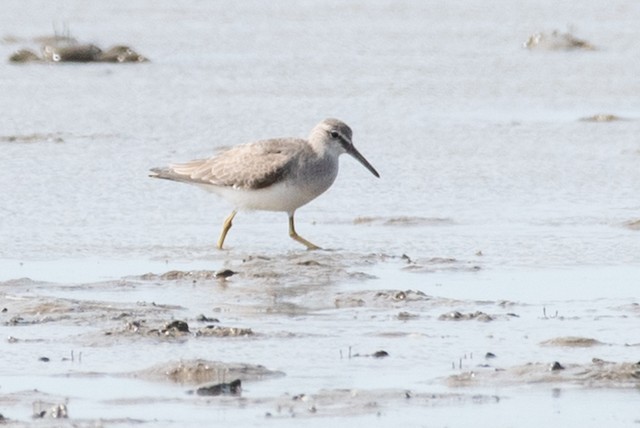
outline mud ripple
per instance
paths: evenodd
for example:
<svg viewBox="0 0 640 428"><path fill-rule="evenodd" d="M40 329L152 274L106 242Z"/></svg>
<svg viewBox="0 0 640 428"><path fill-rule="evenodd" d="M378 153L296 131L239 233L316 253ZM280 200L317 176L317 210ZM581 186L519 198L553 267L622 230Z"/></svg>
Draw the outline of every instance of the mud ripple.
<svg viewBox="0 0 640 428"><path fill-rule="evenodd" d="M354 307L379 307L383 308L403 306L410 302L429 302L435 298L417 290L382 290L376 291L368 290L357 292L345 292L337 293L334 303L337 308Z"/></svg>
<svg viewBox="0 0 640 428"><path fill-rule="evenodd" d="M16 135L10 135L0 136L0 142L26 144L45 142L61 143L65 142L64 138L64 134L60 133L48 133L44 134L38 133L32 133L34 134Z"/></svg>
<svg viewBox="0 0 640 428"><path fill-rule="evenodd" d="M80 326L93 326L97 321L110 322L125 319L163 313L182 308L171 305L162 305L138 303L134 304L120 304L115 305L109 302L50 297L44 296L5 296L7 300L5 309L2 313L3 324L9 326L16 326L35 325L49 323L62 323Z"/></svg>
<svg viewBox="0 0 640 428"><path fill-rule="evenodd" d="M192 337L246 337L254 334L251 328L233 327L214 325L209 325L195 329L191 329L186 321L175 320L164 322L162 326L158 326L158 321L149 323L146 319L128 321L124 326L103 333L108 336L128 336L155 337L163 339L186 339Z"/></svg>
<svg viewBox="0 0 640 428"><path fill-rule="evenodd" d="M493 321L496 317L485 313L480 311L478 311L471 313L462 313L457 311L453 311L440 315L437 320L446 321L457 321L474 320L478 321L485 322Z"/></svg>
<svg viewBox="0 0 640 428"><path fill-rule="evenodd" d="M371 225L394 226L429 226L452 225L455 223L452 219L448 218L409 216L401 216L397 217L358 217L353 220L353 224L360 225L371 224Z"/></svg>
<svg viewBox="0 0 640 428"><path fill-rule="evenodd" d="M219 382L228 379L239 379L243 382L257 381L284 376L284 372L268 369L261 365L232 362L213 361L201 359L173 361L158 364L143 370L124 374L123 375L150 381L168 381L172 383L191 385L197 385L210 382Z"/></svg>
<svg viewBox="0 0 640 428"><path fill-rule="evenodd" d="M239 259L225 261L225 266L218 270L182 271L174 270L159 274L153 273L130 277L128 279L147 281L173 281L212 282L223 283L228 280L231 284L236 280L246 280L258 282L262 285L277 285L285 289L291 287L332 284L341 281L362 281L377 278L359 269L360 267L367 268L378 261L389 256L374 254L367 255L357 254L349 254L327 250L310 253L306 252L294 252L277 256L253 255L255 254L238 255Z"/></svg>
<svg viewBox="0 0 640 428"><path fill-rule="evenodd" d="M466 404L494 404L500 402L500 397L495 395L448 393L429 393L398 389L365 390L353 389L329 389L311 393L299 393L282 397L278 401L275 409L265 414L266 418L303 418L337 416L346 417L366 414L381 415L390 410L396 410L412 406L425 407L443 407L458 406Z"/></svg>
<svg viewBox="0 0 640 428"><path fill-rule="evenodd" d="M640 219L636 219L638 220L631 220L625 223L624 224L625 227L631 230L638 231L636 230L640 230Z"/></svg>
<svg viewBox="0 0 640 428"><path fill-rule="evenodd" d="M580 118L580 121L588 122L603 123L618 121L622 121L627 120L619 116L613 114L609 114L601 113L602 114L597 114Z"/></svg>
<svg viewBox="0 0 640 428"><path fill-rule="evenodd" d="M596 49L594 45L587 41L576 37L570 33L563 33L557 30L555 30L550 33L541 32L533 34L524 42L523 46L528 49L532 50L555 51L584 50L592 51Z"/></svg>
<svg viewBox="0 0 640 428"><path fill-rule="evenodd" d="M500 386L539 383L562 384L571 384L585 387L628 388L640 388L640 362L608 362L595 357L590 364L568 364L556 362L550 363L532 363L507 368L493 369L488 368L475 371L470 371L450 376L447 380L447 385L456 387L477 386Z"/></svg>
<svg viewBox="0 0 640 428"><path fill-rule="evenodd" d="M568 347L591 347L595 346L604 345L603 343L595 339L591 338L570 336L565 337L560 337L547 340L540 343L543 346Z"/></svg>
<svg viewBox="0 0 640 428"><path fill-rule="evenodd" d="M469 261L461 261L454 258L442 257L419 258L414 259L405 254L401 258L408 264L402 269L404 270L417 273L428 273L445 271L460 272L474 272L480 270L482 267L475 262Z"/></svg>

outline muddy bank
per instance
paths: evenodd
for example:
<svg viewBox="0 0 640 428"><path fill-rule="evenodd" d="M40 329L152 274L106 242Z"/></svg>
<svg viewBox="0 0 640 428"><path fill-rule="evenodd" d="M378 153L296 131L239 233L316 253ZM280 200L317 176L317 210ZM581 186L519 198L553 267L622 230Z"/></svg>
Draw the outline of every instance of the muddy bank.
<svg viewBox="0 0 640 428"><path fill-rule="evenodd" d="M103 50L103 49L94 44L82 42L75 38L67 35L57 35L53 36L37 37L27 42L40 45L36 51L26 47L17 50L9 56L9 62L18 64L31 63L87 63L92 62L115 63L142 63L150 61L130 47L125 45L115 45ZM20 39L13 37L4 37L5 43L17 43Z"/></svg>
<svg viewBox="0 0 640 428"><path fill-rule="evenodd" d="M115 426L159 420L169 425L215 409L223 409L241 421L271 419L374 417L417 413L428 409L466 408L477 405L503 406L520 386L628 389L637 387L639 372L631 357L636 341L633 337L612 337L612 332L631 332L639 313L637 301L592 299L537 301L464 297L486 271L470 268L470 263L452 258L325 251L288 253L277 256L238 254L211 264L215 269L169 269L136 274L99 282L57 283L21 278L0 282L0 328L5 340L6 379L4 400L14 400L10 419L32 420L35 406L45 419L67 414L66 422L80 424L100 420ZM448 278L466 277L466 292L452 298ZM86 399L102 412L88 415L83 410ZM580 352L593 352L592 363L580 363Z"/></svg>
<svg viewBox="0 0 640 428"><path fill-rule="evenodd" d="M543 363L539 362L510 367L503 367L486 365L476 370L454 375L447 378L447 384L455 387L486 386L490 385L499 386L530 384L546 384L555 386L574 385L590 388L624 388L635 389L640 387L640 362L613 362L594 357L591 363L585 364L576 363L554 362Z"/></svg>
<svg viewBox="0 0 640 428"><path fill-rule="evenodd" d="M523 44L524 47L531 50L556 51L584 50L589 51L593 51L597 49L593 44L585 40L578 38L569 32L564 33L558 30L554 30L548 33L542 32L532 34Z"/></svg>

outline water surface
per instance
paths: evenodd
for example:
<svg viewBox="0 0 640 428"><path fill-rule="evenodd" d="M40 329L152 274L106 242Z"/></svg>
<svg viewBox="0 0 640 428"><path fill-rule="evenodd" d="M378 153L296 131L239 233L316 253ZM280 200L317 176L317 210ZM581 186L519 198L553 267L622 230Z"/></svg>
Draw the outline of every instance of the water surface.
<svg viewBox="0 0 640 428"><path fill-rule="evenodd" d="M614 426L637 422L637 382L623 364L637 362L640 265L638 238L640 171L640 105L637 98L639 5L622 1L563 4L541 0L527 3L466 1L461 3L304 1L248 2L232 5L197 2L3 2L0 58L66 26L76 38L105 47L127 43L152 60L144 64L0 64L0 90L4 101L0 118L0 300L4 346L0 376L0 414L26 424L36 401L67 404L71 423L96 421L125 426L140 420L166 426L193 426L214 420L246 425L313 425L365 423L460 426L490 418L500 426ZM310 253L289 238L283 213L239 213L222 252L215 249L218 232L231 207L194 187L147 178L148 168L210 155L218 148L266 137L302 136L324 117L338 117L353 127L355 145L382 174L379 180L346 156L334 188L296 213L298 233L328 250ZM186 393L198 386L146 379L140 372L156 365L200 360L261 365L285 376L245 379L242 397L197 397ZM218 319L222 327L251 329L254 335L238 337L165 336L152 333L174 319L187 321L192 331L206 327L199 314ZM532 33L568 32L593 44L597 50L527 50L522 45ZM214 271L225 269L239 272L224 282L205 274L162 276L166 272ZM546 345L546 341L574 337L596 340L595 346ZM621 119L605 122L581 120L600 113ZM548 370L556 360L567 368L562 373ZM386 350L390 357L377 359L368 355ZM446 318L457 311L463 319Z"/></svg>

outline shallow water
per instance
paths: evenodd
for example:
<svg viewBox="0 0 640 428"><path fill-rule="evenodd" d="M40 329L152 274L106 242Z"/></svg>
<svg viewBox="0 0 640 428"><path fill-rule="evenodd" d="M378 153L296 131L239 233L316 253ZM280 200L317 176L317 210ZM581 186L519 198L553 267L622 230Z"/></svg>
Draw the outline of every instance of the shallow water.
<svg viewBox="0 0 640 428"><path fill-rule="evenodd" d="M637 362L640 270L638 189L640 185L640 106L637 95L639 5L621 1L558 5L544 0L516 6L510 2L439 4L415 2L246 2L232 6L202 2L3 2L0 16L0 59L23 47L38 48L33 39L68 25L73 36L103 46L129 44L152 61L144 64L0 64L0 91L5 101L0 118L0 299L3 345L0 369L0 413L18 423L29 424L34 402L67 403L71 424L102 420L107 424L128 425L143 421L165 426L194 426L213 419L245 425L294 424L303 416L306 425L365 423L460 426L490 418L500 426L621 426L640 420L636 407L638 381L622 364ZM328 116L341 118L353 128L355 145L382 174L379 180L346 156L334 188L296 213L298 233L328 250L308 253L288 237L283 213L239 213L222 252L214 249L221 223L231 208L195 187L148 179L148 168L210 155L216 148L273 136L305 136L316 123ZM243 380L243 397L198 397L185 393L197 386L147 379L134 374L156 365L197 360L263 365L286 376ZM247 337L169 336L153 333L172 320L186 320L192 332L206 327L197 315L218 318L222 327L252 329ZM526 49L522 45L533 32L569 31L597 47L595 51ZM602 344L587 347L543 345L545 341L572 337L594 339ZM210 277L221 268L238 272L226 281ZM602 122L581 119L608 113L621 119ZM560 376L547 370L555 360L568 368ZM612 363L610 377L592 358ZM356 356L386 350L388 358Z"/></svg>

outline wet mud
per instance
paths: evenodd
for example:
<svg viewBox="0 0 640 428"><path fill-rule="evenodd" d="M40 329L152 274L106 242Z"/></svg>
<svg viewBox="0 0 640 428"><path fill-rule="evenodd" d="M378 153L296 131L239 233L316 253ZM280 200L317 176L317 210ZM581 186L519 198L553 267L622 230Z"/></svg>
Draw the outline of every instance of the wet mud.
<svg viewBox="0 0 640 428"><path fill-rule="evenodd" d="M570 337L560 337L548 340L541 342L541 345L546 346L571 347L581 347L583 348L604 345L603 343L595 339L591 338L568 336Z"/></svg>
<svg viewBox="0 0 640 428"><path fill-rule="evenodd" d="M54 133L42 134L38 133L23 135L18 135L0 136L0 142L13 143L33 143L48 142L61 143L65 142L63 133L58 132Z"/></svg>
<svg viewBox="0 0 640 428"><path fill-rule="evenodd" d="M627 228L635 231L640 230L640 219L636 220L631 220L625 223L624 226L627 227Z"/></svg>
<svg viewBox="0 0 640 428"><path fill-rule="evenodd" d="M564 33L557 30L555 30L549 33L541 32L533 34L524 42L523 46L528 49L532 50L555 51L583 50L590 51L596 50L596 47L588 41L578 38L569 32Z"/></svg>
<svg viewBox="0 0 640 428"><path fill-rule="evenodd" d="M587 122L604 123L621 121L628 120L622 117L613 114L609 114L601 113L602 114L597 114L590 116L582 117L579 121Z"/></svg>
<svg viewBox="0 0 640 428"><path fill-rule="evenodd" d="M130 47L125 45L114 45L104 50L96 45L82 42L73 37L62 35L35 37L30 44L39 44L38 50L40 54L29 48L22 48L17 50L9 56L9 62L18 64L31 63L87 63L92 62L115 63L141 63L150 61ZM16 42L20 39L5 36L4 43Z"/></svg>
<svg viewBox="0 0 640 428"><path fill-rule="evenodd" d="M554 362L543 363L539 362L510 367L490 366L486 365L476 370L450 376L447 380L448 385L455 387L467 387L481 385L485 386L493 384L501 386L527 384L575 385L590 388L629 388L634 389L640 387L640 362L610 362L594 357L591 363L583 364L578 363Z"/></svg>
<svg viewBox="0 0 640 428"><path fill-rule="evenodd" d="M461 406L469 404L498 405L502 398L491 393L466 392L460 388L508 388L521 385L568 385L589 388L638 388L640 372L637 362L611 360L594 355L589 364L575 362L577 355L565 352L597 352L628 348L635 345L593 336L557 335L522 340L521 332L570 323L588 323L597 320L633 320L640 313L636 302L603 306L598 302L580 303L568 314L572 302L539 305L505 299L476 299L446 297L435 287L387 288L397 277L419 283L434 275L475 275L478 271L453 258L331 252L296 252L278 256L237 255L211 270L170 270L133 275L114 280L84 283L50 283L23 278L0 282L0 320L9 354L14 356L13 364L25 360L39 379L133 381L176 388L172 396L140 396L127 401L116 396L100 401L105 406L125 406L133 401L155 406L168 400L187 409L201 400L215 400L214 406L233 406L233 400L242 400L242 407L258 409L264 418L316 417L383 414L405 408ZM312 369L319 352L325 353L334 369L346 364L368 374L387 368L400 379L413 363L425 367L421 383L407 382L405 388L354 387L345 389L297 388L289 381ZM34 418L68 418L81 424L82 417L74 417L74 393L56 398L22 392L5 395L2 400L30 409L38 403ZM414 356L416 343L435 344L442 360L430 368L423 356ZM449 338L475 351L456 355ZM529 356L543 351L547 362L529 362ZM410 266L439 267L419 275ZM118 364L89 366L98 357ZM126 425L132 420L113 418L109 423ZM131 359L119 357L135 351L139 357ZM188 357L174 358L189 348ZM208 358L212 350L223 358ZM456 388L455 392L442 392L440 388ZM269 356L274 352L286 358Z"/></svg>
<svg viewBox="0 0 640 428"><path fill-rule="evenodd" d="M580 6L445 3L435 8L414 1L392 8L387 1L353 5L306 2L283 7L265 2L187 2L179 8L150 2L121 3L68 1L64 4L7 2L3 18L1 91L9 102L1 119L3 204L0 208L0 342L0 426L209 426L263 426L274 420L279 426L416 425L467 427L490 421L501 426L604 426L637 424L639 321L638 184L637 95L628 89L637 86L637 10L621 3L588 2ZM145 174L149 167L266 135L298 135L318 112L351 116L358 141L380 168L382 179L374 182L344 158L335 187L306 207L299 218L302 235L332 250L302 251L286 237L286 222L266 212L245 217L227 251L214 251L215 239L228 208L194 188L155 186ZM37 38L55 15L83 28L83 40L63 33ZM580 28L557 32L541 11L552 13L553 22L575 22ZM538 28L523 28L521 17L536 17Z"/></svg>
<svg viewBox="0 0 640 428"><path fill-rule="evenodd" d="M399 216L397 217L358 217L353 220L353 224L360 225L371 225L394 226L437 226L441 225L443 226L455 224L452 218L434 218L414 216Z"/></svg>
<svg viewBox="0 0 640 428"><path fill-rule="evenodd" d="M238 379L244 382L264 380L285 375L284 371L270 370L263 366L244 363L240 363L200 360L182 360L158 364L140 371L119 374L122 376L127 376L157 382L167 381L182 385L197 385L214 382L224 382L229 379Z"/></svg>

